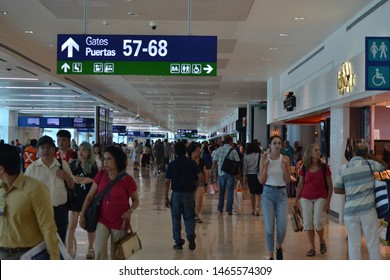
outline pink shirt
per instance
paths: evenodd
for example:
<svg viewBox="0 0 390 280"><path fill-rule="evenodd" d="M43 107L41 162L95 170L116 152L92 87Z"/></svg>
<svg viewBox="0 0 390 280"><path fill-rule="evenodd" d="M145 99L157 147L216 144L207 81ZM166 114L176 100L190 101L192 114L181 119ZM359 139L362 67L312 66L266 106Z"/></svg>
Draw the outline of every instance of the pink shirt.
<svg viewBox="0 0 390 280"><path fill-rule="evenodd" d="M122 226L122 220L121 215L125 212L130 208L130 195L135 191L137 191L137 187L135 181L130 175L127 175L114 185L111 189L103 198L101 202L99 212L100 210L99 222L103 224L108 228L113 229L120 230ZM102 170L94 177L94 181L98 186L98 194L112 181L108 177L106 171Z"/></svg>
<svg viewBox="0 0 390 280"><path fill-rule="evenodd" d="M310 169L306 169L306 172L305 177L303 174L303 168L300 169L299 175L303 177L304 176L304 182L301 197L307 199L315 199L322 198L326 199L328 195L327 192L323 175L322 169L320 166L317 171L313 173L308 170ZM331 176L331 172L328 165L326 167L326 176Z"/></svg>

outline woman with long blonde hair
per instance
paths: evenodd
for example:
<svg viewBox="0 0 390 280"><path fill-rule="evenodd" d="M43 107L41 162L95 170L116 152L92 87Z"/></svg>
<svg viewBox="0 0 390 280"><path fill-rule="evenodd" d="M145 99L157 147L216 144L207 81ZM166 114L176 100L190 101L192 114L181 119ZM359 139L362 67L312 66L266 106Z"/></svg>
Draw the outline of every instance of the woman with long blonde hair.
<svg viewBox="0 0 390 280"><path fill-rule="evenodd" d="M310 249L307 253L306 256L310 257L315 256L315 235L314 231L316 231L320 242L320 253L322 254L326 253L327 249L324 237L324 213L329 211L331 198L333 191L333 185L331 177L331 172L328 165L323 164L321 161L321 154L319 145L315 143L307 147L303 156L303 164L299 174L300 176L296 194L295 207L299 207L299 200L301 200L302 213L304 226L310 245Z"/></svg>

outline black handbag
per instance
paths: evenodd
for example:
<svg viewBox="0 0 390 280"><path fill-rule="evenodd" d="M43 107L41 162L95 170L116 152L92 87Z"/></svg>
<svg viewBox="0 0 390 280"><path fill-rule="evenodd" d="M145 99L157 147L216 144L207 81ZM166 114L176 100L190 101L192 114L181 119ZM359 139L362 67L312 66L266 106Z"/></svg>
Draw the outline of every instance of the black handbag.
<svg viewBox="0 0 390 280"><path fill-rule="evenodd" d="M231 160L229 157L229 155L234 149L233 147L228 153L225 158L222 165L221 170L231 175L238 175L240 166L240 161Z"/></svg>
<svg viewBox="0 0 390 280"><path fill-rule="evenodd" d="M86 231L91 233L96 231L96 229L99 217L99 206L101 201L105 195L113 186L127 174L126 172L121 172L123 173L118 174L116 178L112 181L94 198L91 203L88 207L85 213L85 224L84 228Z"/></svg>

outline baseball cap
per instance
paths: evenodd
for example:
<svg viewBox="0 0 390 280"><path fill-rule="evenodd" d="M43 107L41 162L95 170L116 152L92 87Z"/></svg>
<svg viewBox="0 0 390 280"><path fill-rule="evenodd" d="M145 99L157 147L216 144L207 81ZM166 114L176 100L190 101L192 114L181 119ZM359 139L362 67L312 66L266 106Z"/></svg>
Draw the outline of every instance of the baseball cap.
<svg viewBox="0 0 390 280"><path fill-rule="evenodd" d="M50 136L44 135L46 136L41 136L43 137L39 138L38 143L38 147L44 144L49 144L53 146L54 148L55 146L54 141Z"/></svg>

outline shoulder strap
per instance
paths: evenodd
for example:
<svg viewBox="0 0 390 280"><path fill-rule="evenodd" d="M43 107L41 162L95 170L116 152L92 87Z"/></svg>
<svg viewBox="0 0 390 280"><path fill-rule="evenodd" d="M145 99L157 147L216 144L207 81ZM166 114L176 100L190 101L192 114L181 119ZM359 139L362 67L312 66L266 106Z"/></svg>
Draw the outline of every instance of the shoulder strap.
<svg viewBox="0 0 390 280"><path fill-rule="evenodd" d="M95 200L98 204L99 203L107 192L120 180L127 174L126 172L122 172L118 174L115 179L108 184L95 198Z"/></svg>
<svg viewBox="0 0 390 280"><path fill-rule="evenodd" d="M63 170L63 166L62 159L56 158L60 165L59 169L62 170Z"/></svg>
<svg viewBox="0 0 390 280"><path fill-rule="evenodd" d="M303 163L302 165L302 169L303 177L305 177L306 173L306 167Z"/></svg>
<svg viewBox="0 0 390 280"><path fill-rule="evenodd" d="M228 158L229 154L235 149L233 148L231 148L228 153L225 157L225 159Z"/></svg>

